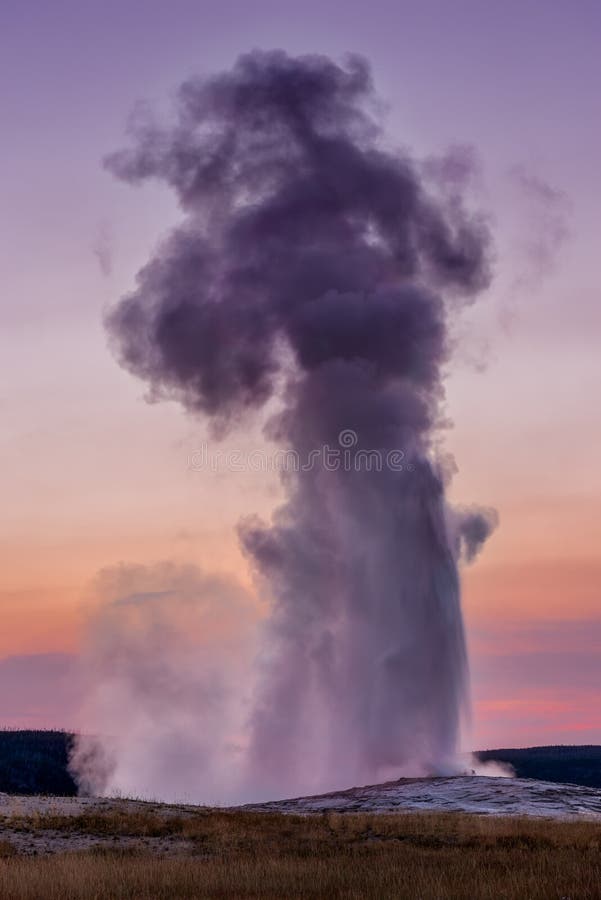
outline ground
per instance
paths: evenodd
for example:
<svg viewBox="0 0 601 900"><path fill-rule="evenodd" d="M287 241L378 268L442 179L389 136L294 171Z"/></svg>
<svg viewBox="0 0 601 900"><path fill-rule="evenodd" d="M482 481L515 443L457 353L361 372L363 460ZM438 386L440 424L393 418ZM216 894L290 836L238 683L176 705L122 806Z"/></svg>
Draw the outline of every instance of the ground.
<svg viewBox="0 0 601 900"><path fill-rule="evenodd" d="M0 898L16 900L76 900L92 897L96 900L200 898L365 898L369 900L469 900L554 900L601 899L601 791L512 779L470 778L413 779L300 800L228 810L117 799L0 796ZM520 806L532 814L515 815Z"/></svg>

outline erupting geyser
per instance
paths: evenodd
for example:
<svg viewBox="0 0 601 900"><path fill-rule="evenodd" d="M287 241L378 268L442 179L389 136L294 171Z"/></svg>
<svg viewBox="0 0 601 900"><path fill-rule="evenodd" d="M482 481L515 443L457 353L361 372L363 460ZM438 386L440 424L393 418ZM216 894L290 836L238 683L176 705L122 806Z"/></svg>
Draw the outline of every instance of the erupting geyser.
<svg viewBox="0 0 601 900"><path fill-rule="evenodd" d="M288 498L269 524L250 519L239 526L242 545L273 608L258 663L251 712L241 724L244 749L233 777L240 796L266 797L372 781L398 771L453 771L466 688L466 658L457 565L460 554L470 559L490 530L494 518L486 512L450 510L445 501L444 480L435 463L431 441L441 423L441 366L448 357L447 318L487 286L489 235L481 217L468 212L452 163L424 166L386 148L367 108L373 94L366 62L352 57L344 69L322 56L291 58L282 52L252 53L241 58L230 72L185 83L180 89L177 125L169 129L140 128L132 149L112 155L107 164L118 176L134 183L154 176L174 188L186 218L139 274L137 290L120 302L107 319L111 341L121 364L148 382L154 397L176 398L190 411L210 418L217 436L277 395L280 412L269 417L268 435L306 464L283 475ZM311 464L312 452L324 446L341 449L337 465Z"/></svg>

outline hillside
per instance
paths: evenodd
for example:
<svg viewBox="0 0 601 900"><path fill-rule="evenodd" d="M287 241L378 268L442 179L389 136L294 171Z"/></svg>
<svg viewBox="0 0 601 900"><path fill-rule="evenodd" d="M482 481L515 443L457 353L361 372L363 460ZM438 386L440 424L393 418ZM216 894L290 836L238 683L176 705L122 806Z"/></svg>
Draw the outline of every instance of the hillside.
<svg viewBox="0 0 601 900"><path fill-rule="evenodd" d="M77 794L77 788L67 769L68 755L73 736L65 732L24 730L20 731L0 731L0 792L25 795L38 794L73 796ZM519 749L502 749L481 751L475 754L482 761L494 760L509 763L514 769L517 778L527 778L556 783L568 783L601 789L601 746L585 746L550 746Z"/></svg>
<svg viewBox="0 0 601 900"><path fill-rule="evenodd" d="M77 795L77 788L67 768L69 749L74 736L60 731L7 730L0 732L0 792L25 795L40 794L71 796Z"/></svg>
<svg viewBox="0 0 601 900"><path fill-rule="evenodd" d="M498 761L511 764L518 778L532 778L544 781L576 784L591 787L601 788L601 746L594 745L568 746L557 745L517 749L500 749L481 751L475 754L482 761Z"/></svg>

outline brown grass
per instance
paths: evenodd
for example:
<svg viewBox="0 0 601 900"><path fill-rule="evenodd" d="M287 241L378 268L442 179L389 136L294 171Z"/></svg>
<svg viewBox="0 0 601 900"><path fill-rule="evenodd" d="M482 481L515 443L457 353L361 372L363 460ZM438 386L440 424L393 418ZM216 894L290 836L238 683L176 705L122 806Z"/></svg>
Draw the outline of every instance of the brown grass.
<svg viewBox="0 0 601 900"><path fill-rule="evenodd" d="M8 840L0 840L0 859L6 859L15 856L17 853L17 851L13 844Z"/></svg>
<svg viewBox="0 0 601 900"><path fill-rule="evenodd" d="M479 817L459 814L330 814L307 816L285 816L274 813L208 812L166 817L154 812L115 811L74 816L36 816L12 821L10 825L34 833L47 830L98 836L99 840L115 836L187 839L189 854L173 858L157 858L116 849L62 854L41 858L0 858L0 897L14 900L90 898L97 900L161 898L286 898L355 898L379 900L394 898L457 900L548 900L601 898L601 823Z"/></svg>

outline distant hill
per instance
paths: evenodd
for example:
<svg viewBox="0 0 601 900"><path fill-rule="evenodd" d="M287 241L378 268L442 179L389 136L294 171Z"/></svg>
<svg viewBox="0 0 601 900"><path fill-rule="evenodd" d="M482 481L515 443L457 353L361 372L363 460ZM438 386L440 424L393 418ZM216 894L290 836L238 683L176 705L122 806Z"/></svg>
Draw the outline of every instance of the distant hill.
<svg viewBox="0 0 601 900"><path fill-rule="evenodd" d="M0 792L19 794L40 794L74 796L77 792L77 787L67 769L68 756L74 735L59 731L8 730L0 732ZM504 749L480 751L475 754L482 761L494 760L511 764L518 777L566 783L601 788L601 746L586 745L582 746L549 746L520 749Z"/></svg>
<svg viewBox="0 0 601 900"><path fill-rule="evenodd" d="M0 732L0 792L17 794L43 794L73 796L77 794L77 787L67 769L68 756L73 738L70 734L59 731L8 730Z"/></svg>
<svg viewBox="0 0 601 900"><path fill-rule="evenodd" d="M501 749L480 751L475 754L482 761L494 760L510 764L518 777L575 784L591 787L601 788L601 746L592 745L572 746L557 745L517 749Z"/></svg>

